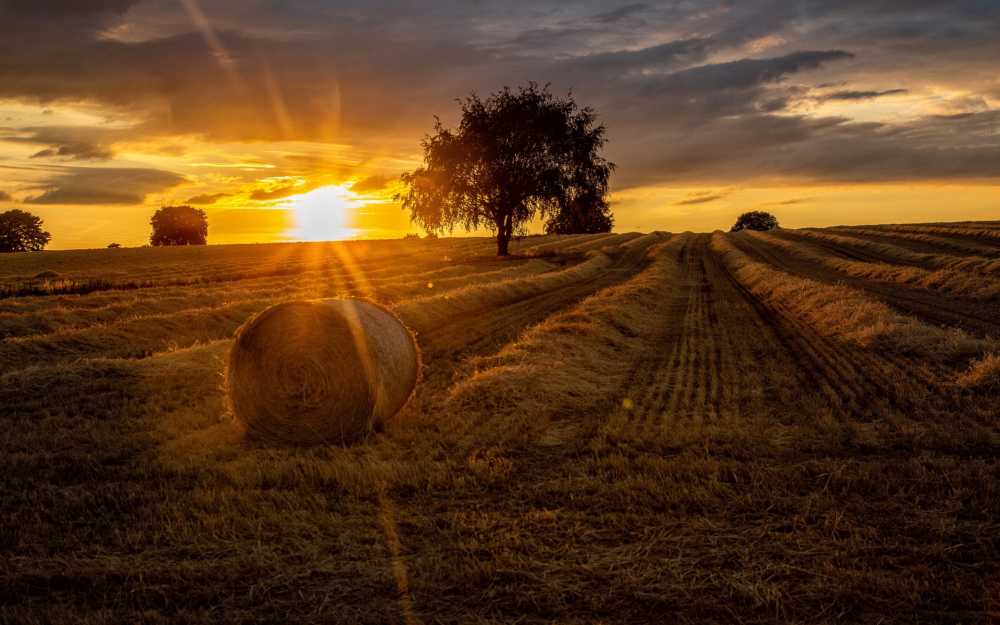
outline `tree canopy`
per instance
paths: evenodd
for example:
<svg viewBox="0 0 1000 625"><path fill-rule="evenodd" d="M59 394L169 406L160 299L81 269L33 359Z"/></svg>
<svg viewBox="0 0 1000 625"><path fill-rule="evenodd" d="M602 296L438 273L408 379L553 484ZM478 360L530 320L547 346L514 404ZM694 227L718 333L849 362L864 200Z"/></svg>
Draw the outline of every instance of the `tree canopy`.
<svg viewBox="0 0 1000 625"><path fill-rule="evenodd" d="M603 197L585 194L561 207L559 211L551 215L545 225L545 232L549 234L590 234L610 232L614 224L614 219L607 202Z"/></svg>
<svg viewBox="0 0 1000 625"><path fill-rule="evenodd" d="M496 234L498 255L506 256L512 235L525 233L527 222L540 215L568 228L580 222L594 221L587 211L596 211L611 221L605 198L614 164L599 155L606 142L604 125L598 124L594 110L579 107L572 97L557 98L547 88L531 83L514 91L506 87L485 100L474 94L460 101L462 117L457 129L448 129L437 119L433 133L423 139L424 165L401 176L405 191L396 196L411 213L411 219L429 232L439 232L461 224L468 229L485 227Z"/></svg>
<svg viewBox="0 0 1000 625"><path fill-rule="evenodd" d="M195 245L204 245L207 241L208 223L205 211L186 206L167 206L156 211L151 219L152 231L150 242L153 246Z"/></svg>
<svg viewBox="0 0 1000 625"><path fill-rule="evenodd" d="M17 209L12 209L0 214L0 252L5 253L9 252L38 251L43 249L51 239L51 234L42 229L43 221L38 217L28 212Z"/></svg>
<svg viewBox="0 0 1000 625"><path fill-rule="evenodd" d="M777 229L779 225L777 218L771 214L763 211L750 211L740 215L731 229L731 232L746 230L765 231Z"/></svg>

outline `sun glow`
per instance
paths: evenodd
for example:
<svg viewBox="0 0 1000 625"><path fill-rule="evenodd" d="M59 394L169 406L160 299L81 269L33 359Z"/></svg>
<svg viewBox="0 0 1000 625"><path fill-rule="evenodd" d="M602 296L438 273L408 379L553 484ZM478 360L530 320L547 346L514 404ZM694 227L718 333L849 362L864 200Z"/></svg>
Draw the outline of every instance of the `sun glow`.
<svg viewBox="0 0 1000 625"><path fill-rule="evenodd" d="M287 235L300 240L311 241L336 240L356 237L359 231L351 226L355 213L364 203L357 195L344 186L325 186L289 199L296 226Z"/></svg>

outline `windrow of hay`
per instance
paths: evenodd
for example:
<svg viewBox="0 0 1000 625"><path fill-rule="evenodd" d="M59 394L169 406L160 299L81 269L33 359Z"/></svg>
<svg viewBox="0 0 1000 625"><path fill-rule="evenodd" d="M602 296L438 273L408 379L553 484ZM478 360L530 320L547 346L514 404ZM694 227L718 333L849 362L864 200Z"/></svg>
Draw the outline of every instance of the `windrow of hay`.
<svg viewBox="0 0 1000 625"><path fill-rule="evenodd" d="M963 255L975 255L990 258L1000 257L1000 248L984 243L979 243L965 239L919 233L913 233L854 227L827 228L826 231L855 236L886 238L896 241L917 243L935 248L945 249Z"/></svg>
<svg viewBox="0 0 1000 625"><path fill-rule="evenodd" d="M525 256L538 256L545 254L552 253L559 249L573 245L582 241L593 235L587 234L554 234L542 238L538 240L533 240L529 243L516 249L516 252Z"/></svg>
<svg viewBox="0 0 1000 625"><path fill-rule="evenodd" d="M948 269L942 269L933 271L917 267L849 260L834 256L830 253L818 250L809 246L789 241L769 233L761 232L746 232L748 236L785 250L801 258L854 277L874 280L916 287L932 291L982 300L990 300L1000 296L1000 282L978 273Z"/></svg>
<svg viewBox="0 0 1000 625"><path fill-rule="evenodd" d="M670 232L660 231L654 231L624 242L621 247L629 248L638 247L664 240L670 236Z"/></svg>
<svg viewBox="0 0 1000 625"><path fill-rule="evenodd" d="M392 308L408 325L418 331L428 330L457 315L473 313L480 310L488 309L544 293L553 289L592 278L602 273L612 264L612 258L602 253L592 253L586 261L559 271L544 273L534 276L506 280L490 284L474 285L449 291L443 294L411 299L396 305Z"/></svg>
<svg viewBox="0 0 1000 625"><path fill-rule="evenodd" d="M419 375L419 353L413 335L390 311L370 302L358 300L296 301L275 305L246 322L237 333L230 354L226 377L227 396L234 417L253 439L289 444L352 443L363 439L399 411L411 395Z"/></svg>
<svg viewBox="0 0 1000 625"><path fill-rule="evenodd" d="M979 227L971 225L920 225L898 224L875 225L874 229L890 231L941 234L946 235L979 238L1000 242L1000 229L985 227Z"/></svg>
<svg viewBox="0 0 1000 625"><path fill-rule="evenodd" d="M996 392L1000 391L1000 353L990 353L971 363L968 369L956 379L958 384L965 388L979 391Z"/></svg>
<svg viewBox="0 0 1000 625"><path fill-rule="evenodd" d="M944 329L901 314L858 290L841 285L832 285L793 275L752 259L733 245L724 233L714 233L710 247L720 258L732 275L752 293L766 303L782 307L807 323L820 334L840 337L865 347L881 348L940 361L967 360L997 349L996 341L976 338L958 329Z"/></svg>
<svg viewBox="0 0 1000 625"><path fill-rule="evenodd" d="M161 302L146 298L128 298L125 304L106 309L56 309L49 315L12 315L0 313L0 367L28 366L39 363L94 356L133 358L164 350L227 337L249 316L273 304L284 301L340 296L344 294L336 283L325 284L311 281L305 284L289 283L282 289L220 295L222 303L213 306L214 298L207 293L184 298L168 298ZM431 293L437 294L467 285L536 275L552 270L556 266L539 259L532 259L496 271L455 274L437 271L413 274L391 281L369 283L369 291L385 301ZM434 280L435 275L452 276Z"/></svg>
<svg viewBox="0 0 1000 625"><path fill-rule="evenodd" d="M554 417L592 410L611 400L628 375L628 369L622 364L634 360L660 332L665 309L671 301L662 294L679 280L678 254L688 238L682 234L656 247L650 252L654 259L648 267L625 283L598 292L567 311L553 316L525 332L520 339L493 356L475 359L470 363L477 371L451 388L444 410L470 427L484 426L488 422L496 426L493 435L480 429L475 436L509 438L526 426L541 428Z"/></svg>
<svg viewBox="0 0 1000 625"><path fill-rule="evenodd" d="M818 230L782 230L784 234L835 245L846 250L855 250L876 255L889 261L920 265L937 269L945 269L974 272L986 275L1000 275L1000 259L971 256L959 256L914 252L902 247L858 237L834 234Z"/></svg>

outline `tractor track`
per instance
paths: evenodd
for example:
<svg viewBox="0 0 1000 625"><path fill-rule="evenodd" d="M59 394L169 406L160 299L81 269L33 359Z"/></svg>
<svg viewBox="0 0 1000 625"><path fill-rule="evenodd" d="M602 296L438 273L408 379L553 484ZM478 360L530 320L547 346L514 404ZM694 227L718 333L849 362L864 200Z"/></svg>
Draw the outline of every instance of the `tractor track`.
<svg viewBox="0 0 1000 625"><path fill-rule="evenodd" d="M759 414L776 414L790 420L814 412L817 405L828 407L838 418L869 423L882 415L914 413L940 385L940 376L928 366L900 357L874 353L822 335L782 307L763 303L734 278L708 248L709 235L693 235L677 255L681 278L662 295L672 299L662 319L662 335L633 366L621 391L622 405L610 419L604 430L639 441L656 433L669 436L671 429L708 426L729 419L744 419Z"/></svg>

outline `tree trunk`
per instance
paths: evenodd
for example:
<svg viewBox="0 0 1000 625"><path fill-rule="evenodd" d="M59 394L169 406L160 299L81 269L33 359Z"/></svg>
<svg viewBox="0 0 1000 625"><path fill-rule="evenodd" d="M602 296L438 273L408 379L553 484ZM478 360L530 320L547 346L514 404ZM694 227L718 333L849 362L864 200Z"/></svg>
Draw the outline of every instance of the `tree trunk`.
<svg viewBox="0 0 1000 625"><path fill-rule="evenodd" d="M501 257L509 256L509 243L512 236L513 229L512 225L513 211L508 211L506 215L501 219L498 225L497 244L498 251L497 255Z"/></svg>
<svg viewBox="0 0 1000 625"><path fill-rule="evenodd" d="M509 251L508 253L510 238L510 232L502 228L498 233L497 238L497 255L502 257L509 256Z"/></svg>

